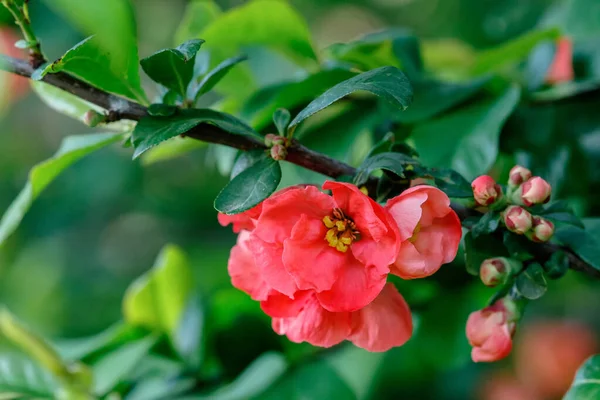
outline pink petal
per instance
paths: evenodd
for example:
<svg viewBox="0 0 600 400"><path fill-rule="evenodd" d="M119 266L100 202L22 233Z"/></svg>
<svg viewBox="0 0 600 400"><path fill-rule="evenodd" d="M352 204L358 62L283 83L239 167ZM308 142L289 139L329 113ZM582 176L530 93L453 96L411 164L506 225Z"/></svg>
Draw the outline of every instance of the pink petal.
<svg viewBox="0 0 600 400"><path fill-rule="evenodd" d="M420 221L422 214L422 210L421 206L427 201L427 194L420 191L414 191L420 187L418 186L407 190L400 195L388 200L385 207L397 224L400 234L400 240L404 241L412 236Z"/></svg>
<svg viewBox="0 0 600 400"><path fill-rule="evenodd" d="M262 208L262 203L253 208L242 213L233 215L227 215L222 213L218 213L218 221L222 226L226 226L231 223L233 226L233 232L238 233L242 230L246 230L250 231L254 229L256 220L259 216L261 212Z"/></svg>
<svg viewBox="0 0 600 400"><path fill-rule="evenodd" d="M273 289L286 295L292 298L297 289L296 284L292 276L288 273L283 264L282 260L283 246L276 243L269 243L262 240L253 232L248 245L254 256L255 261L265 282Z"/></svg>
<svg viewBox="0 0 600 400"><path fill-rule="evenodd" d="M228 271L232 281L233 286L249 294L252 299L260 301L266 299L270 289L269 285L262 278L259 268L256 266L253 254L248 246L248 242L250 238L250 232L246 231L241 231L237 240L237 245L232 248L228 264Z"/></svg>
<svg viewBox="0 0 600 400"><path fill-rule="evenodd" d="M325 239L327 229L321 220L309 219L305 214L293 228L291 238L284 241L283 263L288 271L294 278L299 289L313 289L319 292L330 289L336 280L340 270L350 254L340 252L329 246Z"/></svg>
<svg viewBox="0 0 600 400"><path fill-rule="evenodd" d="M393 284L388 283L374 301L362 309L352 313L353 321L353 330L350 339L357 346L373 352L381 352L386 351L394 347L400 346L410 339L413 330L411 313L407 304Z"/></svg>
<svg viewBox="0 0 600 400"><path fill-rule="evenodd" d="M261 307L264 312L271 317L284 318L297 316L305 306L307 302L313 295L310 291L300 291L296 292L293 299L287 296L273 290L271 292L266 300L261 302Z"/></svg>

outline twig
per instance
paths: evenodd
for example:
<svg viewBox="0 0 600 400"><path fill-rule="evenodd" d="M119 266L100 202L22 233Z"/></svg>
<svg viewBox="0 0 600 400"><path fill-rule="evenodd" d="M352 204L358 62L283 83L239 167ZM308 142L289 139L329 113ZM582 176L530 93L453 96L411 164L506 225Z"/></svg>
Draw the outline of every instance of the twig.
<svg viewBox="0 0 600 400"><path fill-rule="evenodd" d="M118 114L113 117L119 119L127 119L137 121L148 115L146 107L134 102L100 90L65 73L60 72L45 75L42 81L66 91L82 99ZM337 178L345 175L350 176L355 175L356 169L347 164L307 148L294 140L289 147L286 161L333 178ZM219 144L243 150L262 149L266 148L264 144L257 140L244 136L232 134L213 125L207 124L201 124L186 133L185 136L206 142ZM585 273L596 278L600 278L600 272L582 260L570 250L553 244L539 244L538 248L541 256L546 257L557 251L565 251L569 258L571 269ZM0 69L30 78L34 68L25 61L3 55L0 55ZM462 221L477 212L458 204L451 204ZM119 111L113 110L113 104L125 104ZM372 186L373 181L366 186Z"/></svg>
<svg viewBox="0 0 600 400"><path fill-rule="evenodd" d="M29 50L30 60L30 64L33 68L37 68L43 64L46 60L42 53L40 43L33 31L29 17L28 5L26 0L20 8L13 0L0 0L2 4L10 11L14 18L16 23L19 27L27 43L27 47Z"/></svg>

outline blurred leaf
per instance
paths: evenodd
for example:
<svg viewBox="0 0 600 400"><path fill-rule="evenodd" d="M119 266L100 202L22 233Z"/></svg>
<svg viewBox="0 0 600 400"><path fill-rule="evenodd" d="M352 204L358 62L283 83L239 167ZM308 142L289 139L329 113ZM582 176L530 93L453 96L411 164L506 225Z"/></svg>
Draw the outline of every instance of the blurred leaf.
<svg viewBox="0 0 600 400"><path fill-rule="evenodd" d="M511 232L505 231L503 237L503 242L507 250L510 257L522 261L526 261L535 257L531 254L530 247L532 246L532 242L524 236L515 234Z"/></svg>
<svg viewBox="0 0 600 400"><path fill-rule="evenodd" d="M554 59L556 50L555 44L550 41L542 41L532 51L526 61L525 70L525 76L527 88L531 91L539 89L545 82L548 71Z"/></svg>
<svg viewBox="0 0 600 400"><path fill-rule="evenodd" d="M126 74L127 70L114 70L112 63L112 53L98 49L98 36L91 36L80 42L70 49L60 58L51 64L47 65L38 75L39 79L49 73L66 72L100 89L145 103L145 95L142 90L139 82L139 78L132 80L130 76Z"/></svg>
<svg viewBox="0 0 600 400"><path fill-rule="evenodd" d="M519 100L520 94L518 87L512 85L499 97L491 101L481 102L462 108L452 113L416 126L412 134L416 148L420 155L423 164L433 167L449 167L456 170L468 180L473 180L476 176L486 173L493 164L498 154L499 136L502 125L515 108Z"/></svg>
<svg viewBox="0 0 600 400"><path fill-rule="evenodd" d="M295 117L290 124L290 127L297 125L304 120L314 114L327 107L336 101L354 92L362 90L370 92L382 98L397 108L403 110L407 108L412 100L412 89L408 80L404 74L398 69L394 67L383 67L360 74L343 82L342 82L331 88L314 100L299 113Z"/></svg>
<svg viewBox="0 0 600 400"><path fill-rule="evenodd" d="M388 132L385 136L370 149L367 158L369 158L378 154L390 151L393 144L395 140L395 136L392 132Z"/></svg>
<svg viewBox="0 0 600 400"><path fill-rule="evenodd" d="M534 48L541 42L545 40L557 40L560 36L560 31L554 27L550 29L531 31L517 38L493 48L484 51L478 54L472 69L472 74L482 74L499 71L507 65L520 62L525 59Z"/></svg>
<svg viewBox="0 0 600 400"><path fill-rule="evenodd" d="M156 163L170 160L184 155L190 152L207 146L209 143L189 138L178 136L164 142L159 146L152 147L141 156L141 160L142 164L148 166Z"/></svg>
<svg viewBox="0 0 600 400"><path fill-rule="evenodd" d="M6 211L0 221L0 246L4 243L7 238L15 231L26 213L33 202L44 189L65 169L83 157L99 149L123 139L123 134L107 133L99 133L97 134L91 134L71 136L67 137L63 140L59 149L53 157L33 167L30 172L28 181L23 189Z"/></svg>
<svg viewBox="0 0 600 400"><path fill-rule="evenodd" d="M565 33L576 40L590 37L596 39L600 33L600 27L598 24L598 20L600 13L600 4L594 0L568 0L564 2L564 9L562 10L561 17L564 21Z"/></svg>
<svg viewBox="0 0 600 400"><path fill-rule="evenodd" d="M208 92L222 79L226 76L229 71L239 63L248 59L247 55L242 55L226 59L211 70L203 77L194 89L190 97L198 101L199 97Z"/></svg>
<svg viewBox="0 0 600 400"><path fill-rule="evenodd" d="M532 100L540 102L552 102L585 93L600 88L600 79L594 78L585 80L579 81L566 82L532 93L531 96Z"/></svg>
<svg viewBox="0 0 600 400"><path fill-rule="evenodd" d="M220 7L212 0L191 0L187 6L182 20L175 34L175 43L182 43L187 40L200 38L202 31L222 14Z"/></svg>
<svg viewBox="0 0 600 400"><path fill-rule="evenodd" d="M471 185L460 173L448 168L430 168L419 166L414 171L415 177L419 177L427 179L433 179L436 186L450 197L457 198L472 198L473 194Z"/></svg>
<svg viewBox="0 0 600 400"><path fill-rule="evenodd" d="M570 263L568 255L563 251L555 251L551 256L549 260L544 264L544 268L548 277L551 279L558 279L564 276L568 272Z"/></svg>
<svg viewBox="0 0 600 400"><path fill-rule="evenodd" d="M564 400L592 400L600 397L600 355L594 355L586 360L584 364L578 370L571 387L564 397Z"/></svg>
<svg viewBox="0 0 600 400"><path fill-rule="evenodd" d="M569 248L583 260L600 271L600 240L585 230L572 225L559 226L555 231L554 236L557 239Z"/></svg>
<svg viewBox="0 0 600 400"><path fill-rule="evenodd" d="M500 214L492 211L488 211L483 215L475 226L473 226L471 230L473 238L475 239L482 235L486 235L492 233L498 229L500 222Z"/></svg>
<svg viewBox="0 0 600 400"><path fill-rule="evenodd" d="M413 158L400 153L384 152L385 153L380 153L366 159L363 163L357 170L354 182L357 186L364 184L368 179L371 173L377 170L384 170L392 172L401 177L404 176L404 171L410 166L418 165L418 161Z"/></svg>
<svg viewBox="0 0 600 400"><path fill-rule="evenodd" d="M251 166L233 178L221 191L215 200L214 206L217 211L227 214L236 214L247 210L255 206L264 200L276 190L281 178L281 168L278 162L269 157L264 155L262 160L256 162Z"/></svg>
<svg viewBox="0 0 600 400"><path fill-rule="evenodd" d="M173 343L174 347L181 356L189 366L198 369L201 363L203 355L203 339L204 313L198 299L191 296L180 319L178 327L173 336Z"/></svg>
<svg viewBox="0 0 600 400"><path fill-rule="evenodd" d="M554 213L543 214L542 216L552 222L557 223L563 223L577 226L581 228L585 228L582 222L578 217L573 214L569 212L552 212Z"/></svg>
<svg viewBox="0 0 600 400"><path fill-rule="evenodd" d="M136 326L141 326L161 332L167 333L171 338L175 337L177 329L180 324L193 289L192 273L186 257L181 249L173 245L167 245L161 251L152 269L134 281L128 288L123 300L123 313L126 322Z"/></svg>
<svg viewBox="0 0 600 400"><path fill-rule="evenodd" d="M182 378L159 376L161 377L156 377L145 379L136 383L133 389L125 396L125 400L149 400L182 399L179 397L174 397L181 395L190 390L196 385L196 379L192 378Z"/></svg>
<svg viewBox="0 0 600 400"><path fill-rule="evenodd" d="M329 365L333 367L338 374L354 392L358 400L369 398L368 395L374 384L376 384L378 373L386 353L376 352L370 352L352 345L346 345L341 349L327 356L326 360Z"/></svg>
<svg viewBox="0 0 600 400"><path fill-rule="evenodd" d="M9 395L8 399L27 399L31 398L40 399L54 399L54 393L58 386L50 374L43 370L32 362L20 356L4 354L0 358L0 398L5 398L1 396Z"/></svg>
<svg viewBox="0 0 600 400"><path fill-rule="evenodd" d="M87 111L92 110L103 113L104 109L56 87L42 82L31 81L31 86L34 91L46 105L58 112L83 122L84 115ZM101 125L102 128L118 132L130 132L134 129L135 123L131 121L123 120Z"/></svg>
<svg viewBox="0 0 600 400"><path fill-rule="evenodd" d="M103 395L110 391L120 382L128 378L128 376L139 364L148 353L157 340L153 335L145 338L127 343L115 350L105 355L92 366L94 377L94 393L98 395Z"/></svg>
<svg viewBox="0 0 600 400"><path fill-rule="evenodd" d="M206 123L214 125L230 133L255 137L257 136L253 129L240 120L230 115L209 109L182 109L176 114L171 116L161 117L146 117L140 120L136 126L132 134L132 139L135 149L133 157L134 159L138 157L146 151L162 142L187 132L201 123Z"/></svg>
<svg viewBox="0 0 600 400"><path fill-rule="evenodd" d="M527 268L516 277L515 285L517 290L520 295L528 299L532 300L540 298L547 290L547 283L544 275L544 271L541 265L537 263L533 263L526 267Z"/></svg>
<svg viewBox="0 0 600 400"><path fill-rule="evenodd" d="M151 79L160 84L185 96L189 84L192 79L194 71L194 63L198 52L204 41L200 39L192 39L183 43L176 48L172 49L163 49L140 61L142 68Z"/></svg>
<svg viewBox="0 0 600 400"><path fill-rule="evenodd" d="M279 108L274 112L273 117L273 121L278 131L279 135L286 136L288 126L290 122L291 118L290 112L284 108Z"/></svg>
<svg viewBox="0 0 600 400"><path fill-rule="evenodd" d="M129 94L116 92L146 104L146 98L140 84L138 61L137 36L137 30L132 7L129 0L104 0L100 2L83 2L79 0L46 0L46 4L63 16L86 35L95 35L92 45L97 45L96 55L90 48L89 54L94 61L102 61L102 68L110 71L110 75L115 76L114 82L108 82L107 78L103 79L101 88L112 92L116 88L121 87ZM99 66L91 64L87 60L83 60L74 71L67 67L67 72L79 72L84 80L94 83L91 77L99 79ZM86 79L89 73L90 78Z"/></svg>

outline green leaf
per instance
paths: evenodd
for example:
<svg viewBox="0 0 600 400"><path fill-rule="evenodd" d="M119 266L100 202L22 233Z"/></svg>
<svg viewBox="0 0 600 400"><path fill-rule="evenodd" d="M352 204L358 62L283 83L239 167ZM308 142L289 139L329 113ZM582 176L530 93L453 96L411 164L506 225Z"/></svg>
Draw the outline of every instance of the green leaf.
<svg viewBox="0 0 600 400"><path fill-rule="evenodd" d="M188 302L182 315L178 326L173 338L173 343L174 347L186 363L193 368L199 368L203 357L203 339L204 313L198 299L191 297Z"/></svg>
<svg viewBox="0 0 600 400"><path fill-rule="evenodd" d="M568 224L580 227L580 228L584 228L583 222L576 216L570 212L554 212L552 213L543 214L542 216L547 219L555 223L561 223Z"/></svg>
<svg viewBox="0 0 600 400"><path fill-rule="evenodd" d="M520 92L518 87L512 85L501 96L490 101L480 102L419 125L413 130L412 137L423 164L433 167L448 167L454 169L467 179L472 181L476 176L486 173L493 164L498 154L498 144L501 127L519 102Z"/></svg>
<svg viewBox="0 0 600 400"><path fill-rule="evenodd" d="M157 146L153 147L146 151L141 157L142 164L148 166L156 163L170 160L184 155L190 152L207 146L209 143L189 138L183 137L175 137Z"/></svg>
<svg viewBox="0 0 600 400"><path fill-rule="evenodd" d="M357 399L367 399L370 390L377 381L377 375L385 357L385 353L377 352L370 352L352 345L346 345L338 351L327 356L326 360L329 365L333 367L338 374L355 393Z"/></svg>
<svg viewBox="0 0 600 400"><path fill-rule="evenodd" d="M465 255L465 260L467 272L478 277L481 263L487 258L502 257L507 256L506 250L500 241L496 238L490 235L481 235L476 238L473 237L472 232L467 232L464 237Z"/></svg>
<svg viewBox="0 0 600 400"><path fill-rule="evenodd" d="M395 136L392 132L388 132L383 138L372 147L367 156L369 158L378 154L390 151L393 144L395 140Z"/></svg>
<svg viewBox="0 0 600 400"><path fill-rule="evenodd" d="M96 362L92 367L94 378L93 392L98 395L103 395L110 391L120 382L127 378L134 370L148 353L157 340L155 336L149 336L145 338L127 343L115 350L105 355Z"/></svg>
<svg viewBox="0 0 600 400"><path fill-rule="evenodd" d="M236 159L234 164L231 170L230 179L234 178L242 172L257 162L263 159L265 155L265 151L261 150L255 150L251 151L247 151L241 152Z"/></svg>
<svg viewBox="0 0 600 400"><path fill-rule="evenodd" d="M126 73L127 71L114 69L113 64L112 53L99 49L99 40L97 36L93 36L85 39L70 49L60 58L51 64L47 65L44 70L40 73L40 78L49 73L66 72L100 89L126 97L143 103L147 103L145 96L139 83L139 78L133 80ZM117 103L114 107L118 107Z"/></svg>
<svg viewBox="0 0 600 400"><path fill-rule="evenodd" d="M188 4L184 13L184 16L175 34L175 43L181 43L188 40L201 37L201 33L206 27L220 16L222 12L218 5L212 0L191 0Z"/></svg>
<svg viewBox="0 0 600 400"><path fill-rule="evenodd" d="M594 77L586 80L566 82L540 90L531 94L531 99L540 102L553 102L575 96L598 89L600 86L600 79Z"/></svg>
<svg viewBox="0 0 600 400"><path fill-rule="evenodd" d="M290 127L297 125L304 120L314 114L327 107L336 101L356 91L367 91L381 97L392 105L399 109L403 110L407 108L411 102L412 98L412 89L408 80L404 74L398 69L394 67L382 67L361 74L340 83L328 90L312 102L295 117L290 124Z"/></svg>
<svg viewBox="0 0 600 400"><path fill-rule="evenodd" d="M528 299L532 300L540 298L547 290L547 284L544 275L544 271L541 265L537 263L529 264L526 269L517 276L515 283L516 289L520 295Z"/></svg>
<svg viewBox="0 0 600 400"><path fill-rule="evenodd" d="M286 136L288 126L290 122L291 116L290 112L284 108L278 108L273 115L273 121L278 131L279 135Z"/></svg>
<svg viewBox="0 0 600 400"><path fill-rule="evenodd" d="M154 377L146 378L136 383L133 389L129 392L125 398L127 400L157 400L174 399L181 400L186 397L179 397L194 388L197 379L191 378L179 378L175 376L160 376L158 377Z"/></svg>
<svg viewBox="0 0 600 400"><path fill-rule="evenodd" d="M551 256L549 260L544 264L544 268L548 277L551 279L558 279L564 276L568 272L570 263L568 255L563 251L555 251Z"/></svg>
<svg viewBox="0 0 600 400"><path fill-rule="evenodd" d="M66 68L69 73L77 72L87 81L101 88L139 101L145 104L147 100L140 83L137 46L137 30L132 7L129 0L104 0L100 2L92 2L76 0L46 0L47 5L59 13L86 35L95 35L93 43L97 48L96 52L90 51L81 55L86 58L90 56L89 60L81 59L81 64L77 63L77 68ZM102 61L102 68L93 64L91 60ZM102 76L105 71L109 75Z"/></svg>
<svg viewBox="0 0 600 400"><path fill-rule="evenodd" d="M230 133L254 137L259 137L253 129L240 120L230 115L209 109L185 109L172 116L160 117L149 116L139 121L132 134L132 139L135 150L133 157L135 159L149 149L159 144L164 141L185 133L202 123L206 123L214 125Z"/></svg>
<svg viewBox="0 0 600 400"><path fill-rule="evenodd" d="M63 140L59 149L53 157L33 167L29 174L29 179L25 186L17 197L8 208L0 221L0 247L5 241L16 229L33 202L46 187L65 169L83 157L101 148L118 141L123 138L123 134L105 133L98 134L91 134L71 136L67 137Z"/></svg>
<svg viewBox="0 0 600 400"><path fill-rule="evenodd" d="M591 233L583 229L571 225L559 226L555 231L554 236L557 239L569 248L583 260L596 269L600 270L600 241Z"/></svg>
<svg viewBox="0 0 600 400"><path fill-rule="evenodd" d="M477 238L482 235L490 234L497 230L499 226L500 222L500 214L492 211L489 211L481 217L479 221L471 230L473 238Z"/></svg>
<svg viewBox="0 0 600 400"><path fill-rule="evenodd" d="M557 40L560 36L560 31L554 28L543 30L531 31L513 40L491 49L482 52L478 54L472 69L472 74L482 74L499 71L507 65L518 63L525 59L530 52L541 42L547 40Z"/></svg>
<svg viewBox="0 0 600 400"><path fill-rule="evenodd" d="M366 159L363 163L357 170L354 182L357 186L364 184L368 179L372 172L378 170L384 170L392 172L401 177L404 177L404 172L408 167L418 165L418 161L413 158L400 153L384 152L386 153L380 153Z"/></svg>
<svg viewBox="0 0 600 400"><path fill-rule="evenodd" d="M192 79L194 71L194 62L197 54L204 41L200 39L192 39L182 44L176 48L163 49L140 61L142 68L151 79L176 92L183 96L186 96L187 88Z"/></svg>
<svg viewBox="0 0 600 400"><path fill-rule="evenodd" d="M563 400L594 400L600 398L600 355L594 355L586 360L584 364L580 368L577 373L571 387L565 396Z"/></svg>
<svg viewBox="0 0 600 400"><path fill-rule="evenodd" d="M414 169L414 177L419 177L427 179L432 179L437 187L446 193L449 197L458 198L472 198L473 194L471 185L460 173L448 168L429 168L420 166Z"/></svg>
<svg viewBox="0 0 600 400"><path fill-rule="evenodd" d="M186 257L181 249L173 245L167 245L161 251L152 269L134 281L128 288L123 300L123 313L126 322L133 325L145 327L160 332L166 333L173 338L182 319L186 306L190 300L193 288L192 273Z"/></svg>
<svg viewBox="0 0 600 400"><path fill-rule="evenodd" d="M197 101L199 97L208 92L220 81L224 78L231 69L239 63L248 59L247 55L242 55L240 56L234 57L226 59L211 70L202 78L194 89L192 94L190 97Z"/></svg>
<svg viewBox="0 0 600 400"><path fill-rule="evenodd" d="M530 249L532 245L532 242L524 236L505 231L503 237L503 242L511 258L513 258L522 261L526 261L534 258Z"/></svg>
<svg viewBox="0 0 600 400"><path fill-rule="evenodd" d="M217 211L227 214L236 214L247 210L255 206L264 200L276 190L281 178L281 168L278 162L269 157L264 155L262 159L240 173L227 184L221 191L215 200L214 206Z"/></svg>
<svg viewBox="0 0 600 400"><path fill-rule="evenodd" d="M0 359L0 399L5 394L13 395L7 399L17 399L21 398L26 399L30 398L41 399L55 399L53 394L58 387L52 376L32 362L20 356L4 354Z"/></svg>

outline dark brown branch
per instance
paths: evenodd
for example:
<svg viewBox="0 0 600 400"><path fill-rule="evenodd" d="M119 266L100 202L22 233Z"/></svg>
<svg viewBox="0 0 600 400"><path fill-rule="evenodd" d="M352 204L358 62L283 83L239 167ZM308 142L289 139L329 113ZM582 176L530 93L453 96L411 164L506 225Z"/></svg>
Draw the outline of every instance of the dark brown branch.
<svg viewBox="0 0 600 400"><path fill-rule="evenodd" d="M114 119L127 119L137 121L147 115L147 108L139 104L108 93L98 89L66 73L54 73L45 75L42 81L68 92L78 97L112 112ZM357 170L349 165L322 154L309 149L294 140L289 147L286 161L333 178L338 178L345 175L350 176L354 175ZM210 124L201 124L186 133L186 136L202 141L224 145L242 150L262 149L266 148L264 144L257 140L244 136L232 134ZM596 278L600 278L600 272L582 260L570 250L551 244L540 244L539 248L540 256L548 258L551 254L557 251L565 251L568 255L571 269L585 273ZM0 69L30 78L34 70L26 61L0 55ZM462 220L478 212L457 204L452 204L454 209Z"/></svg>

